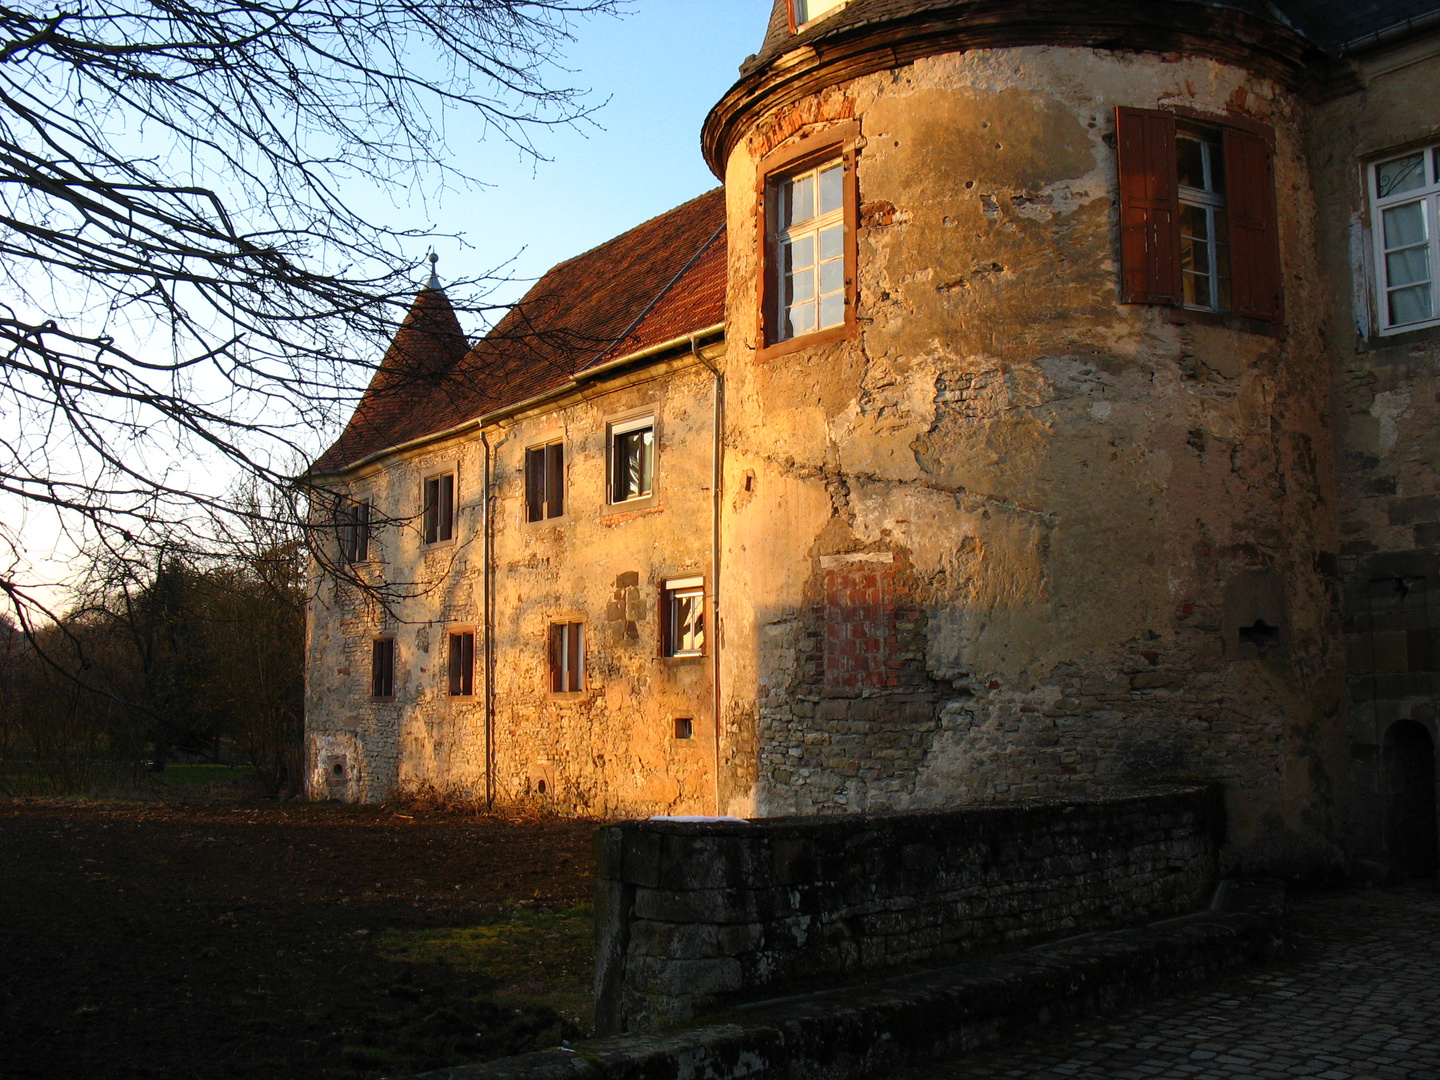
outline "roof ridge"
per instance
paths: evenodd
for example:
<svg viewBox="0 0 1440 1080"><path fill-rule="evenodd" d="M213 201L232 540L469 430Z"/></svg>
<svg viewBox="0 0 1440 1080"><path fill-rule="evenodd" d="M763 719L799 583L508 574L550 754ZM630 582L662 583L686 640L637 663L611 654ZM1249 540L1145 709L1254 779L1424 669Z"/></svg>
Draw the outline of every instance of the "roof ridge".
<svg viewBox="0 0 1440 1080"><path fill-rule="evenodd" d="M605 240L552 266L533 281L537 284L547 276L604 248L627 238L644 227L676 213L692 204L723 190L724 184L713 187L683 202L640 222Z"/></svg>

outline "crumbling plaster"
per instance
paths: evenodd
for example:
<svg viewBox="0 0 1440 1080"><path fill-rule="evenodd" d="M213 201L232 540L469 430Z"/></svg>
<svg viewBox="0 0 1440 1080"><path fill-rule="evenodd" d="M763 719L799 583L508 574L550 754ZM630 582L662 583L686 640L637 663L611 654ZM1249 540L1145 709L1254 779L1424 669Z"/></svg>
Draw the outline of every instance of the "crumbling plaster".
<svg viewBox="0 0 1440 1080"><path fill-rule="evenodd" d="M759 748L729 795L731 810L765 813L929 807L964 800L1052 794L1163 776L1201 775L1225 782L1237 856L1267 862L1334 860L1337 829L1327 807L1343 772L1341 696L1326 584L1316 572L1316 555L1334 549L1322 342L1303 105L1268 81L1211 60L1034 46L939 56L832 88L758 120L726 164L729 227L727 492L752 473L755 499L728 503L723 544L728 627L755 627L724 667L728 752ZM1280 336L1173 320L1165 309L1116 303L1114 106L1242 112L1274 126L1287 319ZM790 137L824 142L827 123L859 120L858 336L778 357L757 356L757 171L761 157ZM802 660L818 647L813 602L825 555L888 550L911 576L923 640L922 680L850 695L805 685ZM1287 601L1283 645L1267 655L1227 660L1221 634L1226 581L1256 569L1279 574ZM850 777L834 766L860 757L879 763Z"/></svg>

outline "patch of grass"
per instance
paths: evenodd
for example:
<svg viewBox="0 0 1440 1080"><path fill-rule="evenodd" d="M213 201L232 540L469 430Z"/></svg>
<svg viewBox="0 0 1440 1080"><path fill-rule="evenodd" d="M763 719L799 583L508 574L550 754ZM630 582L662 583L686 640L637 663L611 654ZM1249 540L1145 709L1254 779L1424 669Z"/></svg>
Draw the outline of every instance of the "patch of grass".
<svg viewBox="0 0 1440 1080"><path fill-rule="evenodd" d="M503 1005L547 1008L584 1031L593 1028L594 915L592 905L584 904L568 909L546 911L518 907L497 920L472 927L403 931L390 930L381 935L376 945L387 960L418 965L439 964L485 977L494 987L494 999Z"/></svg>

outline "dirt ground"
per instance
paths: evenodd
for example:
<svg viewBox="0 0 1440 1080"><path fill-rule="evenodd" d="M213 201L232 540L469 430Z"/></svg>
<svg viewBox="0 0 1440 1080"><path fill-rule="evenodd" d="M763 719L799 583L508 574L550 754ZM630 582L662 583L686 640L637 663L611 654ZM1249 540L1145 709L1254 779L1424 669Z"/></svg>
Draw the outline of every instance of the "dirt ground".
<svg viewBox="0 0 1440 1080"><path fill-rule="evenodd" d="M584 1032L593 953L590 912L593 822L503 819L411 808L359 808L324 805L174 807L0 802L0 1075L8 1080L96 1078L361 1078L392 1076L551 1045Z"/></svg>

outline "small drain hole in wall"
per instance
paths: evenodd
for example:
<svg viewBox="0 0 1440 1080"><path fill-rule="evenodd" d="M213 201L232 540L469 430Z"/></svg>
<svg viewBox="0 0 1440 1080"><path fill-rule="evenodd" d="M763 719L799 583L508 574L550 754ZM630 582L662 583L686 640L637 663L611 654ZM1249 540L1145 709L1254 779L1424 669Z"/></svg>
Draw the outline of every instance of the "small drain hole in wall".
<svg viewBox="0 0 1440 1080"><path fill-rule="evenodd" d="M547 791L547 785L545 779L538 779L536 786L537 793L541 795L545 795Z"/></svg>
<svg viewBox="0 0 1440 1080"><path fill-rule="evenodd" d="M677 739L690 739L693 735L693 720L689 717L676 717L674 720L674 737Z"/></svg>
<svg viewBox="0 0 1440 1080"><path fill-rule="evenodd" d="M1252 626L1239 628L1239 634L1241 641L1254 645L1259 655L1263 657L1270 648L1277 646L1280 642L1280 628L1268 625L1263 619L1258 619Z"/></svg>
<svg viewBox="0 0 1440 1080"><path fill-rule="evenodd" d="M345 783L348 777L348 763L346 755L335 755L328 758L327 779L332 786Z"/></svg>

